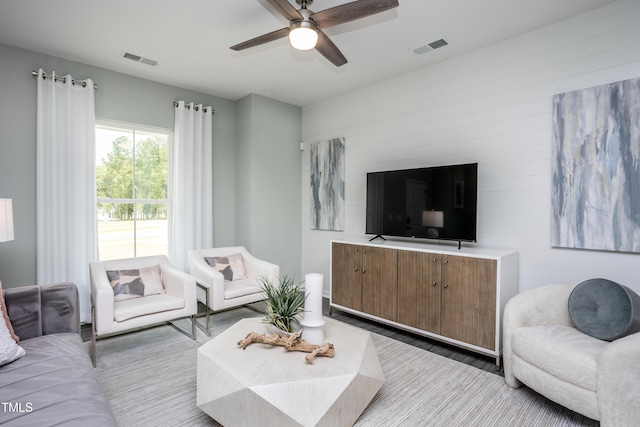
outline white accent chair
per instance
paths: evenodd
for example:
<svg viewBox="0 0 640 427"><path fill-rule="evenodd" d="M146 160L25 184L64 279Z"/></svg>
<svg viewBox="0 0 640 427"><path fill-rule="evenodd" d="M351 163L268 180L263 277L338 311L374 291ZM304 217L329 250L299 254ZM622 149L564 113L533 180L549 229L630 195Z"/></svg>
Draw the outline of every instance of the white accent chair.
<svg viewBox="0 0 640 427"><path fill-rule="evenodd" d="M195 279L190 275L178 269L172 265L165 255L142 257L94 262L90 262L90 276L92 307L92 360L95 368L96 362L96 342L97 338L116 334L131 330L167 322L172 326L191 338L196 340L196 329L195 316L197 312L196 287ZM106 271L139 269L156 265L160 266L160 278L166 293L150 295L115 302L114 292ZM171 322L182 318L191 318L190 332Z"/></svg>
<svg viewBox="0 0 640 427"><path fill-rule="evenodd" d="M511 299L505 307L503 319L503 354L505 381L510 387L517 388L524 384L549 399L589 418L600 421L602 426L631 426L640 424L640 333L629 335L611 342L600 340L584 334L576 328L569 315L568 300L575 285L550 285L522 292Z"/></svg>
<svg viewBox="0 0 640 427"><path fill-rule="evenodd" d="M189 251L189 258L190 272L195 278L198 285L198 301L203 303L207 307L206 314L206 324L205 328L197 324L210 337L210 327L209 318L210 310L214 312L244 305L263 300L265 297L258 284L257 279L262 276L276 283L279 276L279 266L275 264L257 258L249 253L245 247L240 246L195 250ZM224 276L206 262L205 257L224 257L238 253L242 255L246 277L225 282Z"/></svg>

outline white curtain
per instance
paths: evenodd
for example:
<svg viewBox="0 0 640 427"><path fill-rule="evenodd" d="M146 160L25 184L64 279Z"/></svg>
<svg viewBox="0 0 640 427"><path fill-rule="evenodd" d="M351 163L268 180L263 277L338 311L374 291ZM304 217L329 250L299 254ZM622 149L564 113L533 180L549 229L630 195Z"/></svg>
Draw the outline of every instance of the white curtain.
<svg viewBox="0 0 640 427"><path fill-rule="evenodd" d="M80 297L81 322L90 322L90 307L89 262L96 259L97 251L96 239L95 140L94 83L90 80L84 81L85 85L73 83L73 78L69 75L60 78L53 72L50 78L44 76L44 72L40 68L37 79L37 140L36 159L37 163L36 190L37 281L39 285L69 280L77 285Z"/></svg>
<svg viewBox="0 0 640 427"><path fill-rule="evenodd" d="M212 143L212 108L179 101L175 107L175 127L172 162L171 208L169 234L169 256L173 264L184 271L188 271L188 250L209 248L213 246L213 222Z"/></svg>

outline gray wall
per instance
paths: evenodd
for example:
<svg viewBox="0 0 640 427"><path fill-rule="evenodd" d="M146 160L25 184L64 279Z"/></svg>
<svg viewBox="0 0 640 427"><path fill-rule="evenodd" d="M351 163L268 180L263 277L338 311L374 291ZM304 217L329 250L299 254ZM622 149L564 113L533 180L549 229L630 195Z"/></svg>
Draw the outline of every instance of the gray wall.
<svg viewBox="0 0 640 427"><path fill-rule="evenodd" d="M301 280L301 240L299 231L301 226L301 186L300 177L301 169L299 144L301 140L301 108L258 95L250 95L237 102L237 147L236 156L243 164L236 169L237 192L236 205L238 210L235 225L238 240L257 256L280 265L281 275L292 275Z"/></svg>
<svg viewBox="0 0 640 427"><path fill-rule="evenodd" d="M241 108L236 109L236 102L217 97L157 83L98 68L0 44L0 168L0 198L13 198L15 241L0 244L0 279L5 287L36 283L36 156L36 85L30 71L42 68L47 72L55 71L59 75L69 74L78 79L92 78L98 86L95 97L97 119L114 120L169 129L174 127L173 101L182 100L213 106L215 112L213 123L214 201L214 246L223 246L239 244L235 234L236 200L245 204L252 193L243 193L236 198L235 176L238 168L246 170L244 156L252 156L236 148L236 122L256 125L274 137L265 139L270 145L270 159L279 159L279 167L288 178L282 180L292 182L299 190L300 164L299 157L292 159L281 137L291 132L299 142L301 131L301 108L272 101L274 105L266 98L254 108L245 111L250 117L244 118L245 110ZM287 193L286 201L275 186L260 189L259 197L269 202L291 204L285 208L297 219L290 225L280 220L274 224L268 222L274 217L262 216L258 211L251 215L261 216L252 223L260 226L262 242L258 243L256 237L250 237L248 246L265 246L267 241L278 241L279 236L288 235L292 245L279 252L277 258L294 264L297 271L300 267L300 234L299 229L300 191ZM271 160L254 164L253 175L260 177L269 174L272 168ZM277 123L277 129L269 129L263 125ZM270 109L278 116L276 121Z"/></svg>

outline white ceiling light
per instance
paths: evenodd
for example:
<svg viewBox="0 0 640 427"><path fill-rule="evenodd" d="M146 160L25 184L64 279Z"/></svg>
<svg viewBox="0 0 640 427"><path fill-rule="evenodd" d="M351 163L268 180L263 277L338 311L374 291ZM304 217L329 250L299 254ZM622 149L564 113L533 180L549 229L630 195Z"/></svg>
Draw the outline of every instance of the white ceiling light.
<svg viewBox="0 0 640 427"><path fill-rule="evenodd" d="M302 50L309 50L315 48L318 38L318 34L315 28L315 25L308 21L298 21L290 25L289 39L291 44L295 49Z"/></svg>

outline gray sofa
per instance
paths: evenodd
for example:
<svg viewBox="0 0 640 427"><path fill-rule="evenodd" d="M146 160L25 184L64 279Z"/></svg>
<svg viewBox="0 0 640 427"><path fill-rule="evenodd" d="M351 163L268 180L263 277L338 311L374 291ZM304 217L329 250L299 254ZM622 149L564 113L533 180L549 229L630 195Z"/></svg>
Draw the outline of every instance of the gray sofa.
<svg viewBox="0 0 640 427"><path fill-rule="evenodd" d="M117 426L116 422L108 402L95 376L87 348L83 343L80 334L78 291L73 283L61 283L44 286L29 286L5 289L4 293L7 310L16 334L20 337L19 345L26 350L25 356L0 368L0 423L4 426Z"/></svg>

